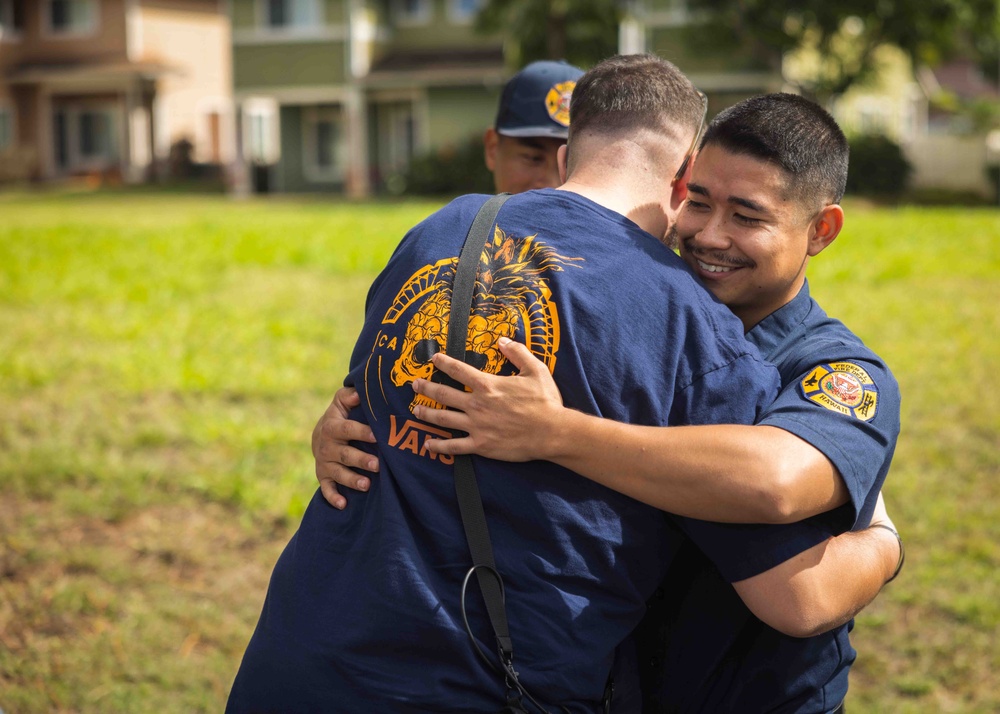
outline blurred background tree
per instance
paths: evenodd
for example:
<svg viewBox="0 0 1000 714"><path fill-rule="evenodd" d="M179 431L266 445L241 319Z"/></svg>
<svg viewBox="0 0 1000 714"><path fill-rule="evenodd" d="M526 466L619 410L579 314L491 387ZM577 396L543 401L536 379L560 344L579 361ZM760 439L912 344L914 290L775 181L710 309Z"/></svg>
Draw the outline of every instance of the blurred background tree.
<svg viewBox="0 0 1000 714"><path fill-rule="evenodd" d="M936 65L957 55L974 58L988 77L996 80L1000 69L1000 2L994 0L744 0L703 0L690 4L692 15L702 21L693 23L687 40L697 47L749 47L761 58L780 58L791 52L815 57L797 75L788 78L799 92L823 102L843 93L855 83L865 79L878 69L877 48L886 44L898 46L917 65ZM477 29L487 33L503 32L508 50L508 60L514 68L539 59L564 59L585 68L618 51L617 29L626 12L643 12L644 3L633 0L487 0L477 18Z"/></svg>
<svg viewBox="0 0 1000 714"><path fill-rule="evenodd" d="M689 37L692 42L719 45L746 43L757 48L758 54L783 56L791 53L808 58L785 77L802 94L824 102L843 93L855 83L866 79L878 69L877 50L884 45L895 45L907 54L915 66L926 65L934 66L955 56L973 58L990 78L996 79L1000 60L1000 3L996 0L822 0L700 0L697 11L704 14L705 22Z"/></svg>
<svg viewBox="0 0 1000 714"><path fill-rule="evenodd" d="M612 0L487 0L477 17L477 29L486 33L503 32L508 62L517 69L532 61L544 59L563 59L582 68L587 68L618 52L618 26L622 18L623 3Z"/></svg>

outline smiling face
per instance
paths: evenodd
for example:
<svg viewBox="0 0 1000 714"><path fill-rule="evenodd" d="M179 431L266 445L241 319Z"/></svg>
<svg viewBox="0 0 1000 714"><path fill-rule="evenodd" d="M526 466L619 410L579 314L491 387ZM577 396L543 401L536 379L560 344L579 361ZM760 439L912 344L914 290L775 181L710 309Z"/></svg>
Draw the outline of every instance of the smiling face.
<svg viewBox="0 0 1000 714"><path fill-rule="evenodd" d="M557 162L557 154L559 147L565 144L565 140L545 137L531 137L519 138L500 135L493 129L488 129L484 138L485 148L485 160L487 167L494 175L495 191L515 194L538 188L553 188L561 184Z"/></svg>
<svg viewBox="0 0 1000 714"><path fill-rule="evenodd" d="M710 143L698 155L688 187L688 197L674 228L682 257L701 278L707 287L741 319L747 329L794 298L802 286L809 257L817 254L836 237L842 225L843 213L838 205L820 205L801 198L789 187L790 177L776 164L750 156L731 152Z"/></svg>

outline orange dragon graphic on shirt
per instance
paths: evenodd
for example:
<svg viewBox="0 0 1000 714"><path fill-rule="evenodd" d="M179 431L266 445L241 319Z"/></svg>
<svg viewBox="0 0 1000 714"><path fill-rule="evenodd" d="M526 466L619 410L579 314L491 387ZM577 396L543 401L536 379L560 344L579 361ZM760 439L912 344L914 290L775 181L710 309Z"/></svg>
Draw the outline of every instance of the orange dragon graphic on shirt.
<svg viewBox="0 0 1000 714"><path fill-rule="evenodd" d="M520 325L523 329L527 347L553 371L560 338L559 315L546 276L551 272L558 272L584 259L561 256L537 239L537 235L517 238L496 226L492 240L485 246L478 268L466 347L467 362L490 374L499 374L506 361L496 344L501 337L515 338ZM431 356L446 349L452 287L458 261L456 257L441 260L416 271L398 292L382 321L384 327L377 336L365 372L369 402L373 391L370 369L374 365L379 389L385 398L382 367L383 359L395 356L389 376L393 386L404 387L418 378L430 379L434 371ZM440 404L421 395L415 395L409 410L418 405L443 408ZM401 339L393 326L407 315L409 319Z"/></svg>

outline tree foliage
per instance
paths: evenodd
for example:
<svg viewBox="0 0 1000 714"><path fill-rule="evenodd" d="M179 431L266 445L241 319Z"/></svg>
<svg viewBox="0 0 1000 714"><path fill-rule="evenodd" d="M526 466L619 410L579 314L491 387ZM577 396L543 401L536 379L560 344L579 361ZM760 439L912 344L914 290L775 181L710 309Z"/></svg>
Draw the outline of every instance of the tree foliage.
<svg viewBox="0 0 1000 714"><path fill-rule="evenodd" d="M935 65L957 55L973 57L989 76L996 78L1000 59L1000 3L996 0L796 0L699 0L697 6L706 19L704 30L714 36L716 45L729 41L756 47L759 55L774 52L782 54L795 50L812 50L818 59L809 75L790 78L803 93L820 98L841 94L854 83L867 77L877 68L876 49L883 44L897 45L917 64Z"/></svg>
<svg viewBox="0 0 1000 714"><path fill-rule="evenodd" d="M617 52L618 44L617 29L622 17L619 3L612 0L488 0L477 17L477 29L484 32L503 32L511 65L518 67L532 61L544 59L564 59L575 65L586 68Z"/></svg>

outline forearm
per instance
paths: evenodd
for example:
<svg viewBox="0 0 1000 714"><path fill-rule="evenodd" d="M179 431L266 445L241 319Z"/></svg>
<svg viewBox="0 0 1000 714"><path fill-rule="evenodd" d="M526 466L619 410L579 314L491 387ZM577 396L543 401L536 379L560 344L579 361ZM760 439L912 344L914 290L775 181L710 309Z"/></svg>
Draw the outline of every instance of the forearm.
<svg viewBox="0 0 1000 714"><path fill-rule="evenodd" d="M539 437L541 456L638 500L678 515L720 522L749 523L790 523L831 509L848 501L846 488L830 461L811 445L787 431L767 426L717 425L680 427L647 427L623 424L565 409L558 418L548 420L549 427Z"/></svg>
<svg viewBox="0 0 1000 714"><path fill-rule="evenodd" d="M786 634L797 637L810 637L827 631L846 623L872 601L884 585L893 575L900 558L899 542L894 534L882 528L871 528L858 532L849 532L828 540L762 574L733 585L750 610L765 623Z"/></svg>

